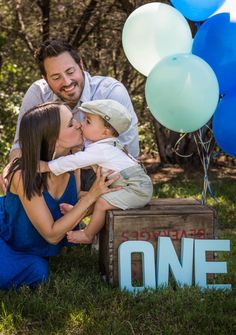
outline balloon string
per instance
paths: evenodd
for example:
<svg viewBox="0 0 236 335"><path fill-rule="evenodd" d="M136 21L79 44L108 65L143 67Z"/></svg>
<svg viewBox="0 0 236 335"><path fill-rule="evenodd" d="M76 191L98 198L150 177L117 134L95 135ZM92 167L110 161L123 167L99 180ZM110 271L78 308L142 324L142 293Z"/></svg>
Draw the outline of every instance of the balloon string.
<svg viewBox="0 0 236 335"><path fill-rule="evenodd" d="M208 191L210 195L217 204L218 202L211 187L211 185L208 176L208 171L211 157L213 152L214 147L213 145L211 150L210 150L212 142L213 136L212 131L207 125L199 129L199 130L196 134L198 137L198 141L195 135L194 134L194 138L199 156L203 167L204 173L204 180L202 194L202 204L204 205L206 204L206 200L207 192ZM211 135L210 136L209 140L205 141L204 143L203 139L204 133L203 133L206 129L210 130Z"/></svg>
<svg viewBox="0 0 236 335"><path fill-rule="evenodd" d="M187 134L188 133L184 133L177 141L175 144L174 148L173 149L173 150L175 153L177 155L184 158L188 158L192 156L193 154L193 153L186 155L181 154L176 150L178 150L177 147L178 145L183 139Z"/></svg>
<svg viewBox="0 0 236 335"><path fill-rule="evenodd" d="M209 180L208 173L210 162L210 160L213 154L214 146L212 143L213 138L213 133L211 129L208 125L205 125L205 126L199 129L193 136L197 149L198 154L204 171L204 178L201 203L204 205L206 204L207 191L216 203L218 203L213 191ZM184 155L180 154L177 150L177 147L187 134L188 133L185 133L178 139L174 146L173 151L179 156L185 158L191 157L194 154ZM204 141L203 140L207 130L210 131L210 136L208 140Z"/></svg>

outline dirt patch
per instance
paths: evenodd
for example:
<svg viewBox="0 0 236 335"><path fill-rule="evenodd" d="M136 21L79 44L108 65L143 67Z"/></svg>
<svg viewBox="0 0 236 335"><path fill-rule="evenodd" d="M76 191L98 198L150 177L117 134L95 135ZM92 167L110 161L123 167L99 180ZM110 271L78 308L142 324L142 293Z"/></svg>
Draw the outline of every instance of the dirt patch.
<svg viewBox="0 0 236 335"><path fill-rule="evenodd" d="M198 171L192 170L188 168L184 167L180 167L175 165L175 166L162 167L158 167L154 173L153 168L154 167L147 167L147 171L154 183L157 182L165 182L183 175L191 177L192 176L203 178L204 174L203 169ZM209 179L213 174L215 178L217 178L221 179L226 178L234 180L236 180L236 167L223 167L219 166L221 167L214 167L209 169L208 174Z"/></svg>
<svg viewBox="0 0 236 335"><path fill-rule="evenodd" d="M147 170L147 172L152 179L154 183L159 182L166 182L172 179L174 179L182 175L187 175L191 178L192 175L202 178L204 177L204 171L202 166L197 170L187 166L169 165L162 166L160 162L160 158L157 154L155 158L147 154L140 157L141 160L144 164ZM215 175L213 176L220 179L224 178L228 178L234 180L236 179L236 165L230 161L223 159L218 159L217 164L212 164L208 172L208 176Z"/></svg>
<svg viewBox="0 0 236 335"><path fill-rule="evenodd" d="M221 166L216 168L212 168L211 167L210 172L216 174L218 178L222 179L223 178L228 178L236 180L236 167L225 167Z"/></svg>
<svg viewBox="0 0 236 335"><path fill-rule="evenodd" d="M152 180L154 183L159 182L166 182L177 177L185 172L183 168L174 166L175 167L166 167L160 168L160 170L154 173L151 173L149 174L152 179Z"/></svg>

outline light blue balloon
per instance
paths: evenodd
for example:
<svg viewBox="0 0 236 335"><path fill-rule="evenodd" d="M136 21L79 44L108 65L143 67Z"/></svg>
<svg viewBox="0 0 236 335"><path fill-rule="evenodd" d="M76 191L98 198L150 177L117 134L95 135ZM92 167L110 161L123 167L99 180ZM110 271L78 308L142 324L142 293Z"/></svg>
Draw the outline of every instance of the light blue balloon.
<svg viewBox="0 0 236 335"><path fill-rule="evenodd" d="M164 126L176 132L193 132L200 128L208 122L215 110L218 102L219 94L219 88L216 76L210 66L203 59L191 54L177 54L165 58L154 67L147 79L145 89L145 93L148 106L154 117Z"/></svg>
<svg viewBox="0 0 236 335"><path fill-rule="evenodd" d="M171 0L171 2L175 7L177 9L187 18L193 21L202 21L206 19L212 14L223 4L225 0Z"/></svg>
<svg viewBox="0 0 236 335"><path fill-rule="evenodd" d="M235 15L228 13L221 13L211 17L201 26L196 34L193 42L192 53L202 58L211 66L215 73L219 82L220 92L225 94L234 88L236 88L236 12Z"/></svg>
<svg viewBox="0 0 236 335"><path fill-rule="evenodd" d="M236 157L236 112L235 108L236 104L236 94L232 92L225 95L219 103L215 113L213 117L213 131L216 142L219 147L226 153L235 157Z"/></svg>

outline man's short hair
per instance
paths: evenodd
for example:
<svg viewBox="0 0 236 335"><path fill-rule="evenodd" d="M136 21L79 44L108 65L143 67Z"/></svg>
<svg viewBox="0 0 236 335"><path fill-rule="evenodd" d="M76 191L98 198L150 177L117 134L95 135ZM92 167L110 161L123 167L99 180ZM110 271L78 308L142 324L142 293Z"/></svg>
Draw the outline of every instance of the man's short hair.
<svg viewBox="0 0 236 335"><path fill-rule="evenodd" d="M81 58L78 52L67 42L63 40L57 39L50 39L52 40L47 40L42 44L40 48L36 50L35 57L39 67L41 74L46 77L46 71L44 66L44 62L46 58L51 57L55 57L65 52L68 52L77 64L81 67Z"/></svg>

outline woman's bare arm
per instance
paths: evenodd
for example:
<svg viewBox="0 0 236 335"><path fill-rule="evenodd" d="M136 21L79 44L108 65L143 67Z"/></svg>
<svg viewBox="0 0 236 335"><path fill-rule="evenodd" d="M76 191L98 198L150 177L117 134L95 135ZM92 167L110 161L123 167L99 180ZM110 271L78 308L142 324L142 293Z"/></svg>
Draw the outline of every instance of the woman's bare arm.
<svg viewBox="0 0 236 335"><path fill-rule="evenodd" d="M107 192L114 191L107 187L115 180L106 180L106 175L101 176L101 172L98 168L97 174L97 178L94 184L88 193L77 202L73 209L59 219L54 221L50 211L45 201L43 196L33 196L31 200L28 200L24 194L23 189L23 185L20 171L17 171L14 175L12 181L12 185L13 190L19 197L25 210L27 215L34 226L41 235L51 244L56 244L65 236L66 232L74 228L85 215L89 207L97 200L99 196Z"/></svg>

